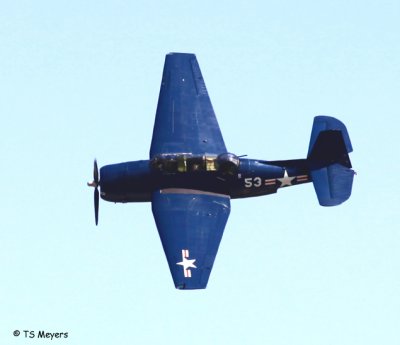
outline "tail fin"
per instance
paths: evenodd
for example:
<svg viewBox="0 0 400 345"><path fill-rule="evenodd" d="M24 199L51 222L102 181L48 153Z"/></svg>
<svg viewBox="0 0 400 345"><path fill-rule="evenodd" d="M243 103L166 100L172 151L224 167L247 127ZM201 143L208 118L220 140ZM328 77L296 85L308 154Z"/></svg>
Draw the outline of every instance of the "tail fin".
<svg viewBox="0 0 400 345"><path fill-rule="evenodd" d="M347 130L344 124L335 118L326 116L317 116L314 120L307 159L310 167L311 175L314 186L320 205L325 206L333 206L338 205L347 200L351 196L352 185L354 174L348 154L353 150Z"/></svg>

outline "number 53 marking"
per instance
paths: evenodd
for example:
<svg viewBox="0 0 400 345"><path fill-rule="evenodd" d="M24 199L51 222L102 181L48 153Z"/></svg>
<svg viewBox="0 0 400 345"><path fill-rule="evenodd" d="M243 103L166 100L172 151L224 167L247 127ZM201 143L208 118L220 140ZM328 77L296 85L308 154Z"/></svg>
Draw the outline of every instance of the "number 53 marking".
<svg viewBox="0 0 400 345"><path fill-rule="evenodd" d="M252 177L248 178L245 178L244 180L246 189L247 188L256 187L260 187L262 184L262 179L259 177L250 178Z"/></svg>

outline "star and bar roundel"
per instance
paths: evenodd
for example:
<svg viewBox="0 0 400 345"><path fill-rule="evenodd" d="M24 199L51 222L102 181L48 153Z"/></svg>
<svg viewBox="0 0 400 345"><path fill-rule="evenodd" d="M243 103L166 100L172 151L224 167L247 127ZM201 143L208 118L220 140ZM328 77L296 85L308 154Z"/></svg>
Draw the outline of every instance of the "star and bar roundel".
<svg viewBox="0 0 400 345"><path fill-rule="evenodd" d="M306 174L302 175L289 176L287 171L285 168L283 177L279 178L262 179L261 177L247 178L244 179L245 185L246 188L253 187L260 187L264 184L265 186L281 188L298 184L309 182L309 175Z"/></svg>
<svg viewBox="0 0 400 345"><path fill-rule="evenodd" d="M182 252L182 261L175 264L180 265L183 267L184 278L191 278L191 272L190 268L198 268L194 265L194 261L195 263L196 259L189 259L189 250L187 249L183 249Z"/></svg>

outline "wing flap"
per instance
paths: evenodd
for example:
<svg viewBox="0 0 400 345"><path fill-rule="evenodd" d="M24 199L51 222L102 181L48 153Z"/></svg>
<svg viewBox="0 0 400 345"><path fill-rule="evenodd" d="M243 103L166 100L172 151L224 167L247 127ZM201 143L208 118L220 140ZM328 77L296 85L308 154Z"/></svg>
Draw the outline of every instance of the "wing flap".
<svg viewBox="0 0 400 345"><path fill-rule="evenodd" d="M230 213L230 200L229 196L192 190L180 189L154 191L152 198L152 209L163 247L176 288L181 289L202 289L206 288L227 220Z"/></svg>

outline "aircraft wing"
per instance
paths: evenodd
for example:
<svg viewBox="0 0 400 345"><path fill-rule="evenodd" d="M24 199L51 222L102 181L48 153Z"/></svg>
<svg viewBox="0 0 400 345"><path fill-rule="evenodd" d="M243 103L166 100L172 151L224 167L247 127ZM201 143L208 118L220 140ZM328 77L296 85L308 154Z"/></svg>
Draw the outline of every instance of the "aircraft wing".
<svg viewBox="0 0 400 345"><path fill-rule="evenodd" d="M183 289L204 289L207 284L230 211L230 196L185 189L165 189L154 192L152 196L152 210L168 263L176 288Z"/></svg>
<svg viewBox="0 0 400 345"><path fill-rule="evenodd" d="M183 153L202 154L207 153L218 154L227 152L219 126L195 55L193 54L171 53L166 56L156 115L150 152L150 159L159 154L176 153Z"/></svg>

